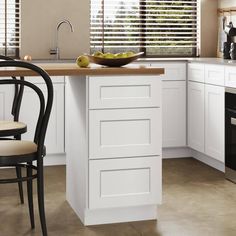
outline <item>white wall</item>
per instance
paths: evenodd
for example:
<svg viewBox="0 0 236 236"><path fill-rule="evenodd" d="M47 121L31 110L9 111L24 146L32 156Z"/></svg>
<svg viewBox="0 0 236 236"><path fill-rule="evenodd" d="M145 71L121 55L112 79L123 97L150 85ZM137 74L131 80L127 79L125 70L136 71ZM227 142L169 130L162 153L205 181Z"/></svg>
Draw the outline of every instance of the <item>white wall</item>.
<svg viewBox="0 0 236 236"><path fill-rule="evenodd" d="M22 18L21 25L22 23L21 38L21 59L26 55L31 55L33 59L45 59L52 58L49 53L50 48L55 47L55 36L56 26L59 21L66 18L71 21L75 29L75 33L70 33L69 27L67 25L63 25L60 30L59 37L59 45L61 53L61 58L75 58L79 55L85 52L89 52L89 38L90 10L89 8L90 0L25 0L21 1L22 6L21 11ZM217 7L218 3L217 0L201 0L202 5L201 10L201 56L216 56L217 38Z"/></svg>
<svg viewBox="0 0 236 236"><path fill-rule="evenodd" d="M219 9L220 8L225 8L232 7L236 7L236 0L218 0Z"/></svg>
<svg viewBox="0 0 236 236"><path fill-rule="evenodd" d="M49 49L55 46L55 38L56 26L58 22L63 19L68 19L73 24L75 32L71 34L69 27L64 24L61 28L59 34L59 46L61 50L61 58L76 58L80 53L89 52L89 25L90 21L89 16L89 0L24 0L20 2L22 6L21 9L21 58L23 58L25 54L31 55L33 59L41 59L50 58Z"/></svg>

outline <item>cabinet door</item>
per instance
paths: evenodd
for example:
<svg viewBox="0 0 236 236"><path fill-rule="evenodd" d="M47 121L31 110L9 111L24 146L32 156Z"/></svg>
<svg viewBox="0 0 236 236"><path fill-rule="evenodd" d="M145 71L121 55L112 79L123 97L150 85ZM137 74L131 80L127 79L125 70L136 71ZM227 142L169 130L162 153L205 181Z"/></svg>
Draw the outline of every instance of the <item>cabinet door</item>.
<svg viewBox="0 0 236 236"><path fill-rule="evenodd" d="M222 87L211 85L205 85L205 154L206 154L222 162L224 162L224 87Z"/></svg>
<svg viewBox="0 0 236 236"><path fill-rule="evenodd" d="M151 157L128 158L101 160L89 160L89 208L91 209L132 206L154 204L161 204L162 180L162 173L161 156L153 156Z"/></svg>
<svg viewBox="0 0 236 236"><path fill-rule="evenodd" d="M129 157L153 155L161 155L161 139L162 135L161 124L161 115L160 108L148 108L146 109L125 109L103 110L89 110L89 155L90 159L107 158Z"/></svg>
<svg viewBox="0 0 236 236"><path fill-rule="evenodd" d="M13 120L13 116L11 114L12 105L13 101L14 93L14 86L12 85L0 85L0 120Z"/></svg>
<svg viewBox="0 0 236 236"><path fill-rule="evenodd" d="M188 145L192 148L200 152L204 152L204 84L200 83L193 82L189 82L188 85Z"/></svg>
<svg viewBox="0 0 236 236"><path fill-rule="evenodd" d="M190 81L203 82L204 84L205 80L205 73L204 66L205 68L204 64L196 63L189 63L188 66L188 80Z"/></svg>
<svg viewBox="0 0 236 236"><path fill-rule="evenodd" d="M64 153L64 84L54 84L54 97L52 110L50 118L46 135L45 143L46 149L48 154L57 153ZM22 104L20 112L20 121L27 123L27 133L22 135L22 139L33 140L34 133L39 109L39 101L37 96L34 91L29 88L25 88L24 95L23 94ZM38 84L39 87L44 90L46 95L46 86L42 84Z"/></svg>
<svg viewBox="0 0 236 236"><path fill-rule="evenodd" d="M163 124L162 126L163 140L162 147L177 147L186 146L186 81L162 81L162 115Z"/></svg>

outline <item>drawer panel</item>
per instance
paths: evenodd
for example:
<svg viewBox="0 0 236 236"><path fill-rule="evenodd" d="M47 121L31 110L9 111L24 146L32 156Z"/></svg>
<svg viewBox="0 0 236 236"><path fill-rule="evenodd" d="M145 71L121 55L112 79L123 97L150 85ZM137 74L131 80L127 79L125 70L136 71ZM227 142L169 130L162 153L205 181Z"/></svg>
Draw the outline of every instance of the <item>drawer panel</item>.
<svg viewBox="0 0 236 236"><path fill-rule="evenodd" d="M170 81L174 80L177 81L186 80L186 63L153 63L152 62L151 67L158 67L166 69L165 70L165 74L160 76L162 80L167 81L171 80Z"/></svg>
<svg viewBox="0 0 236 236"><path fill-rule="evenodd" d="M216 85L219 85L224 86L224 66L216 65L205 65L205 83Z"/></svg>
<svg viewBox="0 0 236 236"><path fill-rule="evenodd" d="M236 88L236 68L232 66L225 66L225 85L228 87L232 87Z"/></svg>
<svg viewBox="0 0 236 236"><path fill-rule="evenodd" d="M124 108L147 107L159 107L161 102L161 85L160 76L105 76L99 77L89 77L89 109L116 108Z"/></svg>
<svg viewBox="0 0 236 236"><path fill-rule="evenodd" d="M161 125L160 108L152 108L148 109L130 109L108 110L89 110L89 155L90 159L103 158L112 158L133 156L156 155L160 155L161 151Z"/></svg>
<svg viewBox="0 0 236 236"><path fill-rule="evenodd" d="M40 84L45 84L45 83L42 77L38 76L29 76L24 78L26 79L24 80L31 82L31 83ZM53 84L58 83L64 83L65 79L64 80L64 76L50 76L51 80L52 80Z"/></svg>
<svg viewBox="0 0 236 236"><path fill-rule="evenodd" d="M205 64L195 63L189 63L188 66L188 80L193 81L199 82L203 82L204 84L205 80L204 65Z"/></svg>
<svg viewBox="0 0 236 236"><path fill-rule="evenodd" d="M92 209L112 207L120 207L153 204L157 204L161 202L161 156L154 156L152 157L128 158L124 159L94 160L89 160L89 208Z"/></svg>

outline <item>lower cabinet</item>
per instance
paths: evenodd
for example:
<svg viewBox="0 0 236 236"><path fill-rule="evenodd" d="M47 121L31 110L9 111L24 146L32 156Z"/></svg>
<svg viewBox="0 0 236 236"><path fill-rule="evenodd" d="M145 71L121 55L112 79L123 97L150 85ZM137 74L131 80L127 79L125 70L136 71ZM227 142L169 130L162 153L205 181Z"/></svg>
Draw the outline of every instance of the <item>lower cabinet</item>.
<svg viewBox="0 0 236 236"><path fill-rule="evenodd" d="M224 163L224 87L206 84L195 82L189 82L188 85L188 145L195 150L203 153Z"/></svg>
<svg viewBox="0 0 236 236"><path fill-rule="evenodd" d="M190 147L200 152L204 152L204 121L204 99L205 93L204 86L206 86L202 83L194 82L188 82L188 143L189 147Z"/></svg>
<svg viewBox="0 0 236 236"><path fill-rule="evenodd" d="M64 83L53 83L54 91L54 96L53 105L49 122L45 140L45 144L47 152L47 154L51 154L64 153L64 113L65 115L64 108ZM20 113L20 120L26 123L28 131L22 135L22 139L29 140L33 140L36 122L38 117L39 107L39 101L37 95L29 88L25 88ZM46 86L43 84L36 84L40 87L46 92ZM34 79L33 77L31 81Z"/></svg>
<svg viewBox="0 0 236 236"><path fill-rule="evenodd" d="M157 204L161 203L162 175L160 165L161 167L161 157L159 156L148 157L128 158L101 160L89 160L89 209L94 209L116 207L121 207L132 206Z"/></svg>
<svg viewBox="0 0 236 236"><path fill-rule="evenodd" d="M206 84L205 87L205 154L210 156L222 162L224 162L224 113L225 115L224 106L224 98L225 94L224 87L209 85Z"/></svg>
<svg viewBox="0 0 236 236"><path fill-rule="evenodd" d="M162 81L162 122L163 120L162 127L162 135L163 133L162 142L162 147L181 147L186 146L186 81Z"/></svg>
<svg viewBox="0 0 236 236"><path fill-rule="evenodd" d="M151 155L161 155L161 108L145 108L143 109L122 109L100 110L89 110L89 159L102 158L111 158L136 156Z"/></svg>

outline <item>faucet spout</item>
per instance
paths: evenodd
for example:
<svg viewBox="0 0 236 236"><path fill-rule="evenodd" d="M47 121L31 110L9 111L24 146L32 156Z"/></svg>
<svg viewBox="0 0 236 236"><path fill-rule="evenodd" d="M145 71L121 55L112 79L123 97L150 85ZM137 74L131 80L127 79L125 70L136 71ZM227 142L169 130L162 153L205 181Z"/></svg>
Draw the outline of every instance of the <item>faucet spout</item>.
<svg viewBox="0 0 236 236"><path fill-rule="evenodd" d="M67 24L70 28L71 32L74 32L74 30L73 26L69 20L64 19L64 20L59 21L56 27L56 47L55 49L51 49L50 52L50 54L52 54L56 55L56 59L59 60L60 58L60 52L58 43L59 39L59 30L62 24Z"/></svg>

